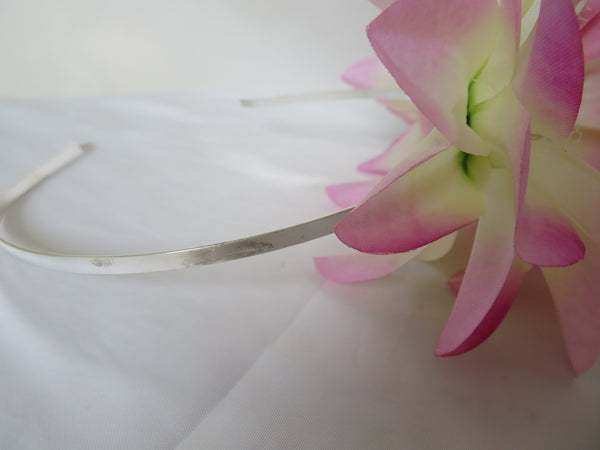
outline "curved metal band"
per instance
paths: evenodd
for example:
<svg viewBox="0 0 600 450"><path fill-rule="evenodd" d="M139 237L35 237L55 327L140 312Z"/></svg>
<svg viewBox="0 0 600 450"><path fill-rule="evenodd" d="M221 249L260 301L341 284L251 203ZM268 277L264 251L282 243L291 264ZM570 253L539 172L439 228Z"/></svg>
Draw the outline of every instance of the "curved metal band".
<svg viewBox="0 0 600 450"><path fill-rule="evenodd" d="M330 215L282 229L240 239L195 247L150 253L122 255L86 256L46 253L25 248L0 238L0 246L15 256L36 265L56 270L79 273L96 274L124 274L162 271L186 268L197 265L208 265L253 256L306 242L332 233L334 228L353 208L349 208ZM9 206L44 180L86 153L85 148L79 144L74 144L26 176L0 195L0 220Z"/></svg>

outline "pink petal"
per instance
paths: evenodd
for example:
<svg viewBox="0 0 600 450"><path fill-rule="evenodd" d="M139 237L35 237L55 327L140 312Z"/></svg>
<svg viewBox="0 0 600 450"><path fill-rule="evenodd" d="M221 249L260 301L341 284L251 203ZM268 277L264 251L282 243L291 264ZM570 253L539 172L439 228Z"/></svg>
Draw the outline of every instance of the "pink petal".
<svg viewBox="0 0 600 450"><path fill-rule="evenodd" d="M469 107L473 108L493 97L503 90L512 83L519 45L521 22L521 5L519 1L513 0L503 0L500 12L499 30L497 40L492 54L474 80L469 89Z"/></svg>
<svg viewBox="0 0 600 450"><path fill-rule="evenodd" d="M388 73L385 67L376 57L370 57L359 61L353 64L343 73L342 78L345 82L358 89L393 88L397 88L397 85L393 79Z"/></svg>
<svg viewBox="0 0 600 450"><path fill-rule="evenodd" d="M597 16L600 12L600 0L587 0L584 7L582 8L577 17L580 28L583 31L590 23L593 18ZM576 7L580 2L580 0L572 0L574 6Z"/></svg>
<svg viewBox="0 0 600 450"><path fill-rule="evenodd" d="M577 119L577 127L600 128L600 60L587 64L585 81L584 85L582 102Z"/></svg>
<svg viewBox="0 0 600 450"><path fill-rule="evenodd" d="M513 303L522 283L526 270L526 266L517 261L511 269L502 288L485 316L479 323L471 334L460 345L450 352L444 353L439 348L436 354L438 356L455 356L471 350L479 345L489 337L494 332L505 317ZM459 291L462 284L459 272L453 277L447 281L451 289Z"/></svg>
<svg viewBox="0 0 600 450"><path fill-rule="evenodd" d="M471 118L471 124L487 142L493 143L495 148L502 151L507 157L511 168L513 181L513 189L517 214L522 204L527 186L529 167L531 139L530 124L530 117L528 112L517 99L512 89L508 87L496 95L478 108Z"/></svg>
<svg viewBox="0 0 600 450"><path fill-rule="evenodd" d="M572 134L567 147L568 152L580 158L598 170L600 170L600 129L579 128Z"/></svg>
<svg viewBox="0 0 600 450"><path fill-rule="evenodd" d="M384 152L379 155L360 164L356 169L361 172L381 175L385 175L389 170L388 166L391 166L387 162L393 152L392 149L393 145L387 148ZM402 139L402 135L398 138L398 139Z"/></svg>
<svg viewBox="0 0 600 450"><path fill-rule="evenodd" d="M429 134L434 127L433 123L425 116L422 113L418 112L418 114L417 121L423 135L425 135Z"/></svg>
<svg viewBox="0 0 600 450"><path fill-rule="evenodd" d="M440 340L436 355L445 356L460 354L477 346L491 334L503 319L517 293L525 269L514 257L514 244L513 237L515 221L510 175L503 169L492 169L485 188L487 209L479 221L472 251L456 301Z"/></svg>
<svg viewBox="0 0 600 450"><path fill-rule="evenodd" d="M343 208L354 206L361 202L377 183L378 180L366 180L368 181L346 183L328 186L326 188L326 193L334 203Z"/></svg>
<svg viewBox="0 0 600 450"><path fill-rule="evenodd" d="M515 242L517 252L522 260L533 265L552 267L561 267L573 265L585 256L585 246L570 221L542 196L533 184L527 191L525 202L517 223Z"/></svg>
<svg viewBox="0 0 600 450"><path fill-rule="evenodd" d="M450 289L455 295L458 294L461 285L465 274L465 269L461 269L463 270L458 271L447 280L447 284Z"/></svg>
<svg viewBox="0 0 600 450"><path fill-rule="evenodd" d="M403 133L382 153L374 158L366 161L358 166L358 170L362 172L384 175L390 171L396 166L404 161L408 158L414 158L415 154L419 152L421 148L421 141L428 135L423 133L421 128L417 123L409 128Z"/></svg>
<svg viewBox="0 0 600 450"><path fill-rule="evenodd" d="M600 244L600 172L595 169L577 157L564 151L558 146L544 140L537 140L532 143L530 182L538 187L553 205L573 223L582 230L581 237L589 236L596 245Z"/></svg>
<svg viewBox="0 0 600 450"><path fill-rule="evenodd" d="M453 247L457 237L457 233L452 233L428 244L418 256L417 258L421 261L426 261L424 262L433 261L439 259L446 255Z"/></svg>
<svg viewBox="0 0 600 450"><path fill-rule="evenodd" d="M385 105L388 110L400 118L404 121L409 124L416 122L419 118L419 113L415 105L409 99L405 100L399 100L379 99L378 101L384 105Z"/></svg>
<svg viewBox="0 0 600 450"><path fill-rule="evenodd" d="M357 168L358 171L366 173L370 173L380 175L385 175L395 166L404 155L404 148L411 149L411 145L415 142L418 142L418 137L422 137L417 127L411 126L396 139L392 143L386 150L375 157L361 163ZM406 141L408 145L405 145L404 141Z"/></svg>
<svg viewBox="0 0 600 450"><path fill-rule="evenodd" d="M375 57L370 57L359 61L347 68L341 77L345 82L358 89L399 89L397 84L380 61ZM409 100L390 100L382 99L378 101L385 105L390 111L408 123L412 123L416 121L418 112L414 104Z"/></svg>
<svg viewBox="0 0 600 450"><path fill-rule="evenodd" d="M372 192L368 198L338 224L335 231L339 239L347 245L360 251L376 254L385 254L409 251L434 241L475 221L482 214L485 207L481 194L472 181L462 172L458 150L451 148L439 154L441 147L434 148L418 163L423 163L414 168L400 166L390 173Z"/></svg>
<svg viewBox="0 0 600 450"><path fill-rule="evenodd" d="M357 253L342 255L319 257L314 258L314 264L318 271L326 278L332 281L343 283L359 282L381 278L393 272L415 257L421 250L415 250L410 252L388 255L372 255L364 253Z"/></svg>
<svg viewBox="0 0 600 450"><path fill-rule="evenodd" d="M487 149L479 137L466 123L468 88L472 79L488 59L495 45L495 32L499 21L498 4L496 0L480 0L476 2L469 0L402 0L391 5L368 26L367 34L378 56L404 91L435 126L455 145L464 151L479 154L487 154Z"/></svg>
<svg viewBox="0 0 600 450"><path fill-rule="evenodd" d="M600 350L600 284L598 275L600 271L600 257L597 247L588 246L589 250L586 255L586 259L572 266L564 268L542 268L556 307L569 357L574 371L578 375L592 367Z"/></svg>
<svg viewBox="0 0 600 450"><path fill-rule="evenodd" d="M582 31L581 33L583 46L584 58L586 63L594 60L600 57L600 15L596 15Z"/></svg>
<svg viewBox="0 0 600 450"><path fill-rule="evenodd" d="M523 80L518 93L519 97L532 116L532 131L556 139L568 137L575 123L581 101L584 76L583 52L578 23L570 0L542 0L531 55L523 76Z"/></svg>
<svg viewBox="0 0 600 450"><path fill-rule="evenodd" d="M386 8L396 1L397 0L370 0L371 3L377 7L382 10Z"/></svg>

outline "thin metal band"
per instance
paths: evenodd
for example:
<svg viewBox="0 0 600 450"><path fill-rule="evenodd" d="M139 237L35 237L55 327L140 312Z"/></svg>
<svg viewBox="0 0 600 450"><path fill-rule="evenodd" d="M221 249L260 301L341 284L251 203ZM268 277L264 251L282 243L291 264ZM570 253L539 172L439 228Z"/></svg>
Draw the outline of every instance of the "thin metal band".
<svg viewBox="0 0 600 450"><path fill-rule="evenodd" d="M306 242L332 233L335 226L354 208L349 208L314 220L258 235L224 242L182 249L139 254L88 256L49 253L28 249L12 243L0 237L0 246L15 256L32 264L60 271L91 274L125 274L163 271L187 268L192 266L213 264L253 256ZM4 216L9 206L40 183L83 155L87 152L84 146L75 143L26 176L0 195L0 220Z"/></svg>

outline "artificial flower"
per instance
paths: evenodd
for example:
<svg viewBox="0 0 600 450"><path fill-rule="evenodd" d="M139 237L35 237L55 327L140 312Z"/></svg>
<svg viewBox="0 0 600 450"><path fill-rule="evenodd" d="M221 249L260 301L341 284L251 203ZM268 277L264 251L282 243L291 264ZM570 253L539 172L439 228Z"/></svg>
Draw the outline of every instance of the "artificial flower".
<svg viewBox="0 0 600 450"><path fill-rule="evenodd" d="M412 102L385 102L387 107L409 123L409 128L383 154L362 164L358 169L380 175L379 180L330 187L327 192L338 204L346 206L358 201L357 207L335 228L339 240L359 252L350 255L316 258L316 266L327 278L345 282L371 279L387 275L415 257L436 258L449 251L456 231L475 223L476 231L467 268L451 280L457 288L457 297L436 351L439 356L459 355L479 345L497 328L510 308L526 272L534 266L540 267L554 300L572 367L578 375L592 366L600 348L600 229L600 1L556 0L389 0L372 1L384 11L368 27L367 34L379 60L365 60L351 67L343 77L357 88L396 85Z"/></svg>

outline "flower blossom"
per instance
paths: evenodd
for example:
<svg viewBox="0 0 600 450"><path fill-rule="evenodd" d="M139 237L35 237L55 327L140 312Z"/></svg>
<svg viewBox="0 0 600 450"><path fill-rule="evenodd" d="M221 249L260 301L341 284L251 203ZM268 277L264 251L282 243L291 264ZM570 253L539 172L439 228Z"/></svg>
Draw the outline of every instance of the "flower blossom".
<svg viewBox="0 0 600 450"><path fill-rule="evenodd" d="M318 270L328 278L342 283L383 277L417 256L425 260L439 258L451 249L456 231L474 223L477 228L465 272L454 278L458 294L437 348L437 356L457 355L473 349L489 337L505 317L528 270L537 265L545 277L557 311L570 360L576 375L592 367L600 349L600 0L396 0L372 0L382 11L366 30L378 59L363 60L349 68L343 77L356 88L399 87L411 101L384 100L386 107L409 123L409 128L382 154L360 165L359 170L379 175L376 181L329 186L328 193L338 205L358 205L335 229L340 241L359 252L314 259Z"/></svg>

